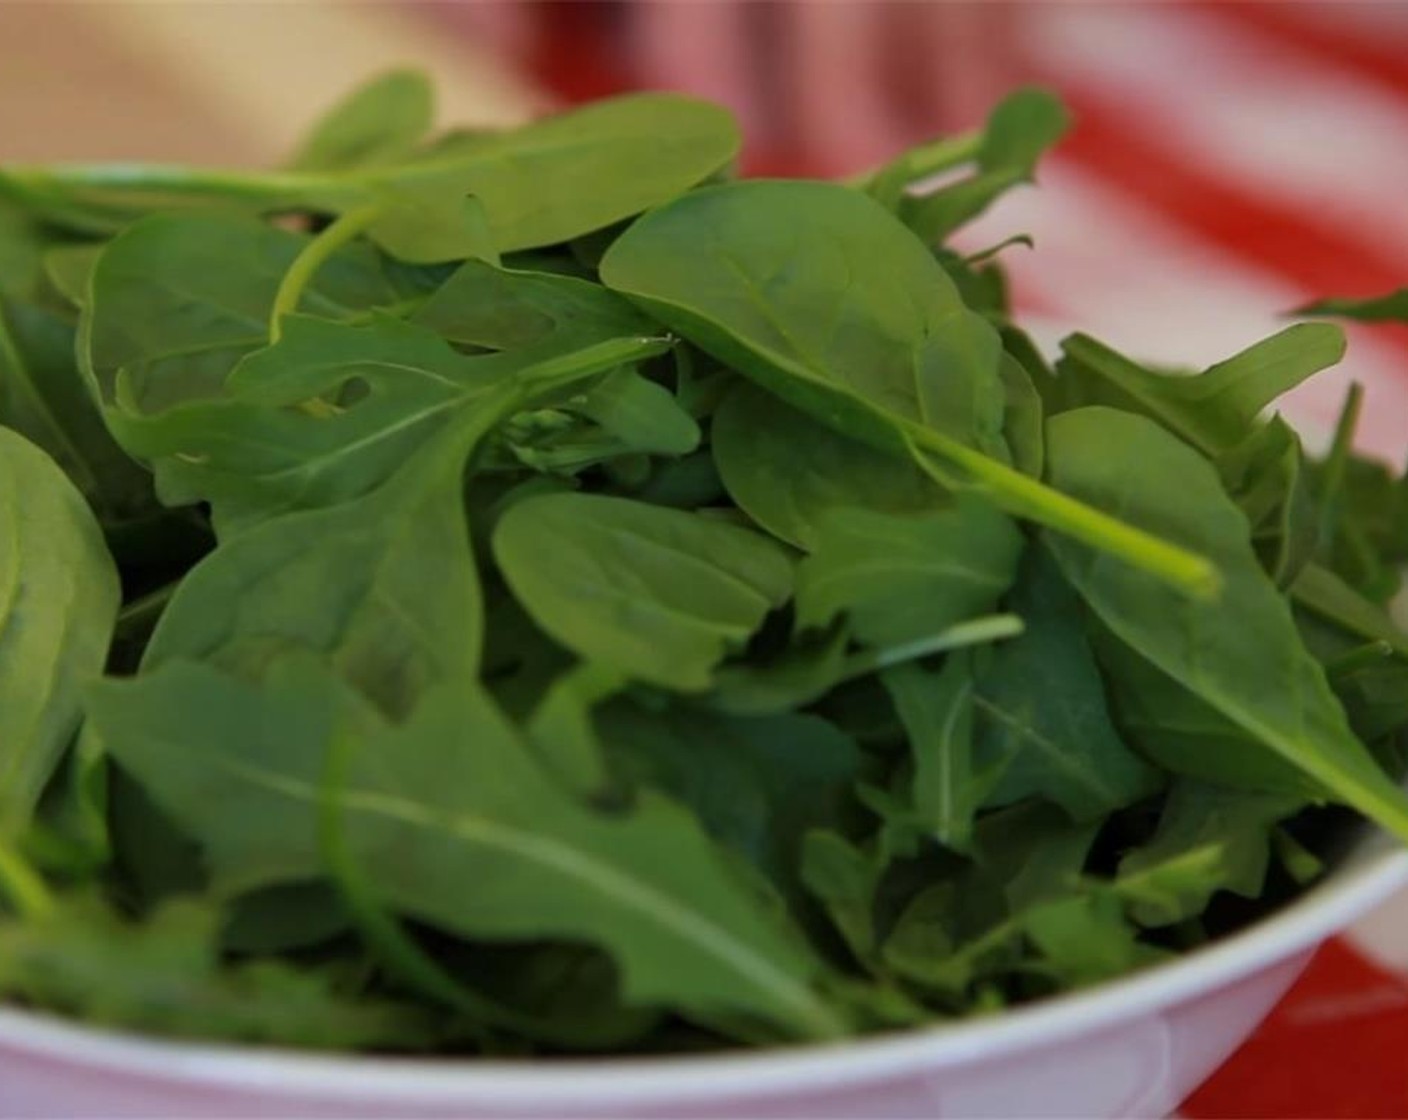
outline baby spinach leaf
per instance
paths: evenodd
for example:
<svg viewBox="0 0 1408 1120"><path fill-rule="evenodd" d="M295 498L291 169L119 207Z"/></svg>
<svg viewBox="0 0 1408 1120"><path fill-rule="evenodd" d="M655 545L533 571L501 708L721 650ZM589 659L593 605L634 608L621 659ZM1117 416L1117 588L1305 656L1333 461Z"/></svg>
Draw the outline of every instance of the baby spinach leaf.
<svg viewBox="0 0 1408 1120"><path fill-rule="evenodd" d="M771 609L782 604L791 594L792 567L784 551L757 533L694 514L605 496L551 494L521 500L504 514L492 539L495 558L514 594L539 626L580 656L607 665L635 679L682 691L701 691L709 686L712 670L730 649L741 647Z"/></svg>
<svg viewBox="0 0 1408 1120"><path fill-rule="evenodd" d="M828 510L856 506L887 513L914 513L935 509L943 500L943 491L907 458L886 454L836 431L752 384L742 383L731 390L714 416L710 431L713 456L730 497L761 526L780 539L809 551L815 548L820 534L819 520Z"/></svg>
<svg viewBox="0 0 1408 1120"><path fill-rule="evenodd" d="M1075 334L1062 343L1064 355L1056 370L1067 395L1068 407L1107 405L1148 416L1211 457L1231 451L1248 436L1259 414L1282 394L1341 359L1345 348L1343 332L1323 324L1296 324L1191 377L1152 372L1086 335Z"/></svg>
<svg viewBox="0 0 1408 1120"><path fill-rule="evenodd" d="M910 454L947 481L954 474L977 485L1005 509L1104 548L1187 589L1207 591L1217 580L1207 562L1073 501L1006 465L1004 388L998 373L1002 349L993 327L962 304L952 283L920 242L876 202L837 185L777 181L732 184L695 191L638 219L613 245L601 262L602 283L630 297L689 340L834 429L893 454ZM696 263L688 271L677 267L682 259Z"/></svg>
<svg viewBox="0 0 1408 1120"><path fill-rule="evenodd" d="M824 626L843 611L856 638L871 645L888 645L911 641L988 611L1011 584L1023 545L1022 537L1011 521L980 499L964 496L950 506L914 516L891 515L862 508L835 508L817 517L814 551L798 565L796 589L797 621L800 627Z"/></svg>
<svg viewBox="0 0 1408 1120"><path fill-rule="evenodd" d="M1111 687L1111 707L1122 734L1144 757L1171 773L1250 792L1270 791L1310 798L1323 797L1321 787L1293 762L1266 748L1254 732L1213 706L1198 693L1161 670L1097 623L1092 627L1099 659Z"/></svg>
<svg viewBox="0 0 1408 1120"><path fill-rule="evenodd" d="M903 423L930 427L963 444L1005 455L1001 442L1002 392L996 373L1000 347L993 328L963 305L941 268L898 222L871 201L841 187L809 182L768 181L727 184L693 192L637 220L613 245L601 263L602 280L693 341L796 406L866 442L904 454ZM680 259L694 260L697 268L678 269Z"/></svg>
<svg viewBox="0 0 1408 1120"><path fill-rule="evenodd" d="M38 448L8 429L0 428L0 840L24 828L81 719L80 691L102 672L120 603L118 576L92 512L56 464Z"/></svg>
<svg viewBox="0 0 1408 1120"><path fill-rule="evenodd" d="M9 167L0 189L48 218L87 232L111 235L152 210L186 209L198 203L257 213L297 211L342 215L399 195L444 198L475 196L487 212L493 245L501 252L556 244L602 228L671 199L727 167L738 151L739 133L731 116L721 107L674 94L642 93L606 100L505 132L481 134L385 164L335 169L247 172L158 165Z"/></svg>
<svg viewBox="0 0 1408 1120"><path fill-rule="evenodd" d="M655 332L654 324L625 300L596 284L558 274L501 268L482 260L467 260L412 314L412 321L457 344L504 351L570 336L574 346L624 336L645 336Z"/></svg>
<svg viewBox="0 0 1408 1120"><path fill-rule="evenodd" d="M1098 820L1153 793L1160 785L1160 775L1126 746L1110 720L1101 678L1085 635L1081 604L1045 553L1038 551L1024 567L1008 604L1026 623L1022 635L993 647L986 664L978 673L973 703L978 722L978 756L983 765L1000 769L1001 777L988 802L1004 805L1030 797L1044 797L1061 806L1076 821Z"/></svg>
<svg viewBox="0 0 1408 1120"><path fill-rule="evenodd" d="M701 440L700 426L665 388L629 368L619 368L583 392L573 395L563 402L563 407L590 418L605 432L633 451L661 455L682 456L696 450Z"/></svg>
<svg viewBox="0 0 1408 1120"><path fill-rule="evenodd" d="M80 355L102 401L111 405L119 396L130 411L150 414L186 401L218 396L226 376L245 355L267 344L271 309L283 277L308 240L248 217L227 213L177 212L146 217L115 238L97 261L91 281L91 303L83 311ZM329 318L344 318L373 307L393 307L401 295L375 255L365 245L347 248L325 263L304 293L303 308Z"/></svg>
<svg viewBox="0 0 1408 1120"><path fill-rule="evenodd" d="M351 857L380 888L383 900L400 913L471 938L529 940L555 936L592 941L616 956L628 1000L698 1012L754 1014L802 1037L834 1034L841 1026L809 986L818 966L740 887L691 817L660 795L642 794L629 814L603 814L582 807L540 770L514 729L470 683L457 681L427 698L401 729L362 730L371 713L340 723L355 736L345 781L335 795ZM270 737L268 704L344 711L357 702L331 679L303 664L260 691L200 665L172 663L139 683L107 683L95 697L95 714L115 754L200 837L220 881L244 883L257 863L317 862L315 824L329 742L326 726L279 721L289 731ZM198 799L214 783L258 811L253 817L206 811ZM192 711L220 715L211 736L191 737Z"/></svg>
<svg viewBox="0 0 1408 1120"><path fill-rule="evenodd" d="M1049 468L1057 485L1096 505L1119 510L1130 520L1213 557L1223 574L1225 589L1220 602L1208 603L1177 596L1133 568L1111 565L1086 546L1052 535L1047 540L1064 574L1105 626L1139 655L1308 776L1325 791L1401 835L1408 836L1408 801L1354 735L1320 668L1301 643L1287 604L1261 570L1251 548L1245 518L1225 495L1212 468L1196 452L1145 418L1105 408L1086 408L1053 417L1047 427Z"/></svg>
<svg viewBox="0 0 1408 1120"><path fill-rule="evenodd" d="M317 122L288 164L292 169L308 171L333 171L379 165L399 160L409 155L432 128L434 112L434 91L424 73L414 70L395 70L368 81L338 103Z"/></svg>
<svg viewBox="0 0 1408 1120"><path fill-rule="evenodd" d="M75 335L73 325L43 307L0 295L0 423L26 437L52 456L91 505L104 526L139 518L154 506L151 477L118 446L108 432L74 360Z"/></svg>

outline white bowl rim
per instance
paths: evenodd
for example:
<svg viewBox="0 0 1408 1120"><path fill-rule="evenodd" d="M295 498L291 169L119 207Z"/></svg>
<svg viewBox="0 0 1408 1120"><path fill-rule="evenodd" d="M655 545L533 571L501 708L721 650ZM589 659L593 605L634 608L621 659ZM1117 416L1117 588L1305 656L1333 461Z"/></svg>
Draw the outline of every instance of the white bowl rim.
<svg viewBox="0 0 1408 1120"><path fill-rule="evenodd" d="M1289 960L1317 945L1408 883L1408 852L1377 832L1358 845L1347 866L1277 912L1213 944L1131 976L993 1015L844 1042L781 1049L667 1057L528 1060L322 1056L279 1049L161 1039L89 1027L49 1014L0 1007L0 1056L47 1058L67 1064L189 1089L263 1092L322 1103L339 1101L392 1108L477 1106L532 1110L663 1105L772 1093L814 1093L906 1076L930 1075L956 1065L983 1061L1145 1016Z"/></svg>

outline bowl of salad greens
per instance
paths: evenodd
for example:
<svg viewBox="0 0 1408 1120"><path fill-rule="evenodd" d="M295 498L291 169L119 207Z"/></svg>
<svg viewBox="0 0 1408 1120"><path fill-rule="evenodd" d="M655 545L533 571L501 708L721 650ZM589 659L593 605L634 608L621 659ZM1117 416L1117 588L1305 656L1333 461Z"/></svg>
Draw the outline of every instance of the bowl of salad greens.
<svg viewBox="0 0 1408 1120"><path fill-rule="evenodd" d="M1403 727L1408 723L1408 641L1388 613L1408 550L1408 488L1353 448L1356 390L1327 453L1312 458L1272 404L1342 357L1339 328L1304 320L1203 371L1154 369L1080 334L1050 363L1010 313L999 253L957 251L950 236L1033 170L1067 120L1049 93L1018 90L974 133L927 143L853 183L736 178L737 127L719 107L666 93L619 97L507 132L431 132L431 91L417 74L391 73L337 105L284 167L267 173L134 164L0 166L0 1001L0 1114L601 1115L1141 1114L1170 1109L1254 1027L1318 942L1408 879ZM1302 319L1392 314L1392 299L1306 308Z"/></svg>

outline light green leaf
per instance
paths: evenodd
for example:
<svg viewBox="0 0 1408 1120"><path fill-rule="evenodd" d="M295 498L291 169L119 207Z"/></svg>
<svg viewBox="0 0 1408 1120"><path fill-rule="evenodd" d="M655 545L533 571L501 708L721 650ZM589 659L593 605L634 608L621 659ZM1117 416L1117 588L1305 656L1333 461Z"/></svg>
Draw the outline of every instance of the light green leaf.
<svg viewBox="0 0 1408 1120"><path fill-rule="evenodd" d="M16 433L0 427L0 841L26 826L43 789L79 726L81 691L103 671L120 603L119 577L91 511L57 465L44 453Z"/></svg>

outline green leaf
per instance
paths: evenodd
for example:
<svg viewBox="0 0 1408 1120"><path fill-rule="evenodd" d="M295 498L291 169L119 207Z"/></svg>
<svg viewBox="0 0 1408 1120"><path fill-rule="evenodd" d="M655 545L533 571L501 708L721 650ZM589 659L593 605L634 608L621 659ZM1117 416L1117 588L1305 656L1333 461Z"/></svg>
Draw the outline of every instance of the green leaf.
<svg viewBox="0 0 1408 1120"><path fill-rule="evenodd" d="M496 350L509 350L554 340L561 347L569 337L573 346L614 338L655 334L654 324L620 297L595 284L567 276L497 267L483 260L467 260L413 313L412 320L456 344Z"/></svg>
<svg viewBox="0 0 1408 1120"><path fill-rule="evenodd" d="M1279 587L1293 586L1311 561L1317 546L1317 524L1319 516L1299 436L1278 416L1256 429L1240 444L1218 459L1217 465L1227 491L1243 511L1252 527L1252 542L1267 572Z"/></svg>
<svg viewBox="0 0 1408 1120"><path fill-rule="evenodd" d="M221 961L218 949L219 908L191 899L169 903L141 923L130 921L93 899L77 896L40 921L0 923L0 993L27 1004L97 1024L186 1039L196 1037L300 1048L402 1050L429 1050L440 1040L432 1022L421 1010L339 984L335 970L299 969L279 962L256 960L234 965Z"/></svg>
<svg viewBox="0 0 1408 1120"><path fill-rule="evenodd" d="M1082 605L1043 550L1025 564L1008 606L1025 620L1025 632L1011 641L996 645L978 675L974 703L978 724L978 757L987 766L999 768L1002 776L991 793L990 803L1007 804L1030 797L1044 797L1061 806L1076 821L1098 820L1156 791L1161 777L1126 746L1110 720L1102 679L1085 635Z"/></svg>
<svg viewBox="0 0 1408 1120"><path fill-rule="evenodd" d="M127 448L154 462L162 500L172 505L209 501L221 537L231 536L275 515L356 498L381 482L420 445L468 407L497 407L501 418L540 394L593 377L661 350L664 344L650 340L621 339L555 355L541 349L478 357L461 356L430 331L386 318L361 327L298 315L286 317L280 342L250 354L232 370L220 398L187 402L148 417L121 407L109 410L109 424ZM339 401L354 384L361 394L347 403L300 409L308 401Z"/></svg>
<svg viewBox="0 0 1408 1120"><path fill-rule="evenodd" d="M1077 503L1006 465L1005 390L998 370L1003 352L997 334L983 318L963 305L952 283L925 247L875 201L843 187L813 182L759 181L697 190L638 219L613 245L601 262L602 283L628 296L683 336L822 423L881 450L916 457L921 467L951 482L955 475L978 486L1002 508L1108 549L1186 589L1207 592L1216 576L1206 562Z"/></svg>
<svg viewBox="0 0 1408 1120"><path fill-rule="evenodd" d="M639 219L613 245L600 264L603 283L631 298L692 341L823 423L893 453L906 453L903 423L933 428L959 442L1001 454L1002 390L996 374L1000 348L993 328L962 305L953 286L931 255L877 204L840 186L798 180L731 183L693 192ZM690 270L677 267L681 259L693 261Z"/></svg>
<svg viewBox="0 0 1408 1120"><path fill-rule="evenodd" d="M574 395L563 402L563 407L590 418L605 432L633 451L659 455L682 456L696 450L701 440L700 426L664 387L643 377L633 369L622 368L615 371L582 393Z"/></svg>
<svg viewBox="0 0 1408 1120"><path fill-rule="evenodd" d="M1086 335L1073 335L1062 343L1064 354L1056 369L1069 406L1107 405L1146 415L1210 457L1230 452L1248 436L1261 412L1281 395L1342 358L1345 344L1342 330L1323 324L1293 325L1192 377L1150 371Z"/></svg>
<svg viewBox="0 0 1408 1120"><path fill-rule="evenodd" d="M936 244L987 209L997 198L1015 185L1032 181L1039 158L1060 139L1069 127L1071 117L1058 98L1043 89L1027 88L1008 95L990 114L975 154L976 168L971 175L930 193L900 197L896 212L923 242Z"/></svg>
<svg viewBox="0 0 1408 1120"><path fill-rule="evenodd" d="M24 827L79 724L81 690L102 672L120 603L118 574L92 513L58 466L44 453L17 434L0 427L0 841Z"/></svg>
<svg viewBox="0 0 1408 1120"><path fill-rule="evenodd" d="M1303 568L1290 591L1296 604L1346 632L1363 639L1387 642L1396 651L1408 655L1408 638L1383 609L1357 592L1332 571L1318 564L1312 563Z"/></svg>
<svg viewBox="0 0 1408 1120"><path fill-rule="evenodd" d="M127 410L143 414L158 412L182 402L218 396L226 377L243 356L268 343L270 313L282 279L309 239L247 217L223 213L177 212L146 217L117 236L98 259L91 282L92 301L83 311L80 355L102 401L110 405L120 397ZM375 254L363 246L344 249L322 266L302 297L305 311L338 320L369 308L393 306L402 295Z"/></svg>
<svg viewBox="0 0 1408 1120"><path fill-rule="evenodd" d="M1098 656L1110 685L1112 713L1124 737L1146 758L1162 769L1207 783L1215 783L1251 793L1267 791L1310 798L1323 797L1321 786L1292 761L1265 747L1257 733L1208 702L1199 692L1182 684L1097 623L1092 627Z"/></svg>
<svg viewBox="0 0 1408 1120"><path fill-rule="evenodd" d="M1302 805L1296 798L1270 795L1254 796L1184 780L1173 785L1153 840L1123 856L1111 888L1130 906L1133 916L1142 926L1167 926L1201 914L1216 891L1227 890L1253 900L1261 895L1270 856L1273 830L1277 822L1295 813Z"/></svg>
<svg viewBox="0 0 1408 1120"><path fill-rule="evenodd" d="M529 747L480 691L465 679L432 693L401 728L370 729L374 718L322 671L291 663L260 691L200 666L181 661L135 683L108 683L94 694L93 713L114 753L202 843L218 883L229 889L251 885L254 875L302 873L319 862L316 821L331 734L352 736L346 779L334 794L351 857L395 912L463 936L490 941L565 938L596 943L617 958L626 1000L709 1015L729 1012L757 1016L801 1037L834 1034L840 1026L809 985L818 966L739 885L690 815L659 795L641 794L630 813L603 813L584 808L539 768ZM221 807L202 804L213 786L225 789ZM210 733L192 737L193 713L209 725ZM237 800L246 812L228 811Z"/></svg>
<svg viewBox="0 0 1408 1120"><path fill-rule="evenodd" d="M876 860L835 831L814 829L804 835L801 859L801 877L808 891L821 902L834 925L857 960L863 963L873 963L877 946L874 909L880 876L884 869Z"/></svg>
<svg viewBox="0 0 1408 1120"><path fill-rule="evenodd" d="M1336 317L1371 323L1388 322L1408 322L1408 288L1403 288L1378 297L1363 299L1325 299L1297 308L1294 314L1299 315Z"/></svg>
<svg viewBox="0 0 1408 1120"><path fill-rule="evenodd" d="M947 658L940 673L931 672L913 662L887 669L880 676L906 730L913 762L911 797L915 824L942 844L960 853L970 850L974 821L1000 773L980 771L974 759L974 685L971 661L959 654Z"/></svg>
<svg viewBox="0 0 1408 1120"><path fill-rule="evenodd" d="M1109 564L1089 549L1053 535L1047 541L1064 573L1103 624L1126 645L1337 798L1408 838L1408 801L1354 735L1319 666L1300 642L1288 605L1257 564L1243 515L1224 493L1212 468L1194 451L1142 417L1092 407L1060 415L1047 424L1049 467L1057 484L1093 504L1120 511L1131 520L1213 557L1223 574L1225 589L1220 602L1198 602L1176 595L1138 571Z"/></svg>
<svg viewBox="0 0 1408 1120"><path fill-rule="evenodd" d="M351 503L274 518L222 545L186 575L163 615L143 659L144 672L176 659L200 659L250 680L260 680L271 660L292 650L314 653L393 717L405 716L425 689L442 680L471 680L479 666L484 613L464 511L462 477L466 457L498 418L498 400L468 411L455 425L416 454L383 485Z"/></svg>
<svg viewBox="0 0 1408 1120"><path fill-rule="evenodd" d="M688 807L717 841L740 854L793 897L796 893L803 833L843 818L853 802L851 791L862 760L852 739L815 715L786 714L756 718L735 718L676 707L657 712L626 701L605 707L598 720L614 771L630 785L658 789Z"/></svg>
<svg viewBox="0 0 1408 1120"><path fill-rule="evenodd" d="M1011 521L981 500L963 496L952 505L926 514L899 516L857 508L836 508L819 514L814 551L798 565L796 595L798 626L821 627L843 612L856 639L875 646L907 642L943 630L963 620L988 612L1013 581L1024 540Z"/></svg>
<svg viewBox="0 0 1408 1120"><path fill-rule="evenodd" d="M495 558L514 594L539 626L580 656L606 665L635 679L682 691L701 691L709 686L713 669L729 650L742 646L768 613L787 599L791 591L791 565L784 552L758 533L693 514L604 496L551 494L522 500L504 514L492 539Z"/></svg>
<svg viewBox="0 0 1408 1120"><path fill-rule="evenodd" d="M316 123L289 162L291 168L308 171L335 171L392 163L407 156L432 128L434 113L434 91L425 74L414 70L395 70L368 81L338 103Z"/></svg>
<svg viewBox="0 0 1408 1120"><path fill-rule="evenodd" d="M21 434L51 455L87 499L104 525L135 520L155 506L150 475L130 459L109 434L74 359L75 335L72 325L51 312L33 304L0 296L0 423Z"/></svg>
<svg viewBox="0 0 1408 1120"><path fill-rule="evenodd" d="M391 196L476 197L487 212L494 247L501 253L564 242L605 227L667 201L726 168L738 151L739 133L731 116L721 107L672 93L640 93L602 101L510 131L482 134L424 150L390 164L345 169L254 172L138 164L9 167L0 188L47 217L90 233L111 234L154 210L187 208L201 203L257 213L296 211L343 215Z"/></svg>
<svg viewBox="0 0 1408 1120"><path fill-rule="evenodd" d="M859 507L883 513L915 513L932 510L944 501L943 491L907 458L882 452L837 432L754 385L743 383L731 390L714 416L710 431L714 459L730 497L761 526L780 539L809 551L816 547L820 533L819 521L828 510Z"/></svg>

